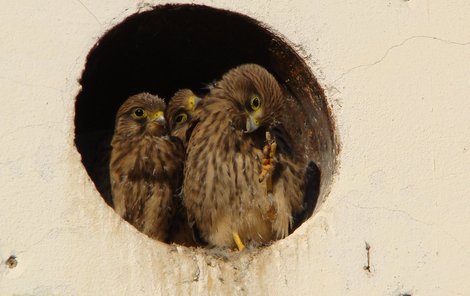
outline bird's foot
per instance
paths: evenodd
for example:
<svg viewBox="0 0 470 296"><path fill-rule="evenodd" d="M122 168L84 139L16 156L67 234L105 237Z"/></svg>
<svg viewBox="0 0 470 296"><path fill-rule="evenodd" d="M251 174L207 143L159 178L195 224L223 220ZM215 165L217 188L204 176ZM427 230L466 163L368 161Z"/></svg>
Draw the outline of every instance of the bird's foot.
<svg viewBox="0 0 470 296"><path fill-rule="evenodd" d="M263 148L263 152L262 169L259 178L260 183L266 180L267 190L267 194L272 193L272 176L275 166L275 157L277 145L269 132L266 132L266 144Z"/></svg>
<svg viewBox="0 0 470 296"><path fill-rule="evenodd" d="M232 235L233 235L233 239L235 243L236 244L239 251L244 251L242 250L246 247L245 246L242 241L240 237L237 232L233 232Z"/></svg>

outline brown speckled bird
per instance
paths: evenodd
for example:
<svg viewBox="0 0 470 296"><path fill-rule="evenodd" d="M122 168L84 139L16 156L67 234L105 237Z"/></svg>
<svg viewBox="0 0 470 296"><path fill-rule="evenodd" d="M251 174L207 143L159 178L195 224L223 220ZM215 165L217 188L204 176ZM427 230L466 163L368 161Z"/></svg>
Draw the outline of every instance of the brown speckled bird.
<svg viewBox="0 0 470 296"><path fill-rule="evenodd" d="M305 166L303 161L296 157L288 147L291 143L289 135L283 127L282 120L286 112L282 90L273 76L262 67L254 64L245 64L227 72L211 91L193 120L192 133L187 146L187 159L185 167L184 200L190 221L195 223L202 238L214 246L244 249L244 244L263 244L286 237L292 224L294 215L302 211ZM269 180L260 181L264 162L273 143L268 143L270 134L278 144L274 159L274 170ZM267 185L272 180L272 189Z"/></svg>
<svg viewBox="0 0 470 296"><path fill-rule="evenodd" d="M171 132L172 135L182 140L186 146L188 140L187 138L187 131L191 121L202 99L195 95L191 90L187 89L181 89L174 94L169 103L167 109L166 116L168 119Z"/></svg>
<svg viewBox="0 0 470 296"><path fill-rule="evenodd" d="M188 129L196 110L202 100L189 89L181 89L174 94L169 103L165 115L168 120L170 129L170 134L178 138L182 141L185 147L189 138ZM187 246L195 246L197 245L193 231L188 222L186 210L182 203L182 199L177 199L180 203L176 214L172 224L172 229L170 238L170 242L173 242Z"/></svg>
<svg viewBox="0 0 470 296"><path fill-rule="evenodd" d="M141 93L128 98L119 109L116 116L115 130L111 144L112 148L110 164L110 175L113 201L115 210L118 214L148 236L161 241L167 241L171 221L175 212L176 194L181 185L184 162L184 149L180 140L169 136L167 125L164 116L166 105L164 101L156 96L146 93Z"/></svg>

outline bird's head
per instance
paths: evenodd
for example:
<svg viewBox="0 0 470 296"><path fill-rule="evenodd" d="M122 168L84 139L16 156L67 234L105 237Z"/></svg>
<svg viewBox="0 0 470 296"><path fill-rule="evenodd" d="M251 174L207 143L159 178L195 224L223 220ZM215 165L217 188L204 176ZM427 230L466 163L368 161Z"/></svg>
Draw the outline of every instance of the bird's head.
<svg viewBox="0 0 470 296"><path fill-rule="evenodd" d="M187 89L183 89L176 92L170 101L167 109L166 116L168 118L171 131L172 135L177 137L184 141L184 137L189 124L195 112L201 101L201 98L197 97L191 90Z"/></svg>
<svg viewBox="0 0 470 296"><path fill-rule="evenodd" d="M263 126L268 127L282 117L284 103L284 99L282 91L276 79L264 68L255 64L245 64L231 70L224 75L221 81L217 85L217 89L213 91L217 97L224 97L232 101L243 115L245 132L249 133L254 131Z"/></svg>
<svg viewBox="0 0 470 296"><path fill-rule="evenodd" d="M129 137L148 134L149 135L158 137L167 135L168 133L166 121L164 114L166 107L165 102L157 96L152 95L148 93L141 93L130 97L122 104L117 113L116 119L115 134L122 137Z"/></svg>

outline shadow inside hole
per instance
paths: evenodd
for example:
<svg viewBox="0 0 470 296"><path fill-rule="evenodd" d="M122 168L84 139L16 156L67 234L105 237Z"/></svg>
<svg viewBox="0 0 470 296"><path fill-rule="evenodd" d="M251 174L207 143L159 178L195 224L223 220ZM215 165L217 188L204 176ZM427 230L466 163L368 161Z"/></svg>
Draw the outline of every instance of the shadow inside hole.
<svg viewBox="0 0 470 296"><path fill-rule="evenodd" d="M333 125L323 92L308 67L284 39L275 35L259 22L238 13L197 5L164 5L145 12L134 14L107 32L96 44L89 54L80 82L82 88L76 99L75 132L75 142L87 172L108 204L112 205L109 180L109 155L115 115L120 105L131 95L145 91L169 99L178 89L188 88L203 96L207 91L207 85L218 79L229 69L244 63L256 63L263 66L274 75L284 89L289 112L288 124L298 148L296 152L317 164L320 170L316 166L306 171L309 177L306 202L308 211L298 219L297 227L312 214L315 208L323 199L331 182L337 153Z"/></svg>

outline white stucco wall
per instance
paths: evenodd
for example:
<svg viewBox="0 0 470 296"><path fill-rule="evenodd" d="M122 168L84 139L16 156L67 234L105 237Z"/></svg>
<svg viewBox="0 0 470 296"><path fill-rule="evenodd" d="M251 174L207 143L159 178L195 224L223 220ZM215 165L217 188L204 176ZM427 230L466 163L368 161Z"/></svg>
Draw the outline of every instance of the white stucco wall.
<svg viewBox="0 0 470 296"><path fill-rule="evenodd" d="M325 90L334 111L341 141L340 167L328 199L319 213L286 239L259 252L236 255L227 262L210 255L151 241L118 218L103 202L83 168L73 142L74 97L80 88L78 83L87 53L101 35L143 5L131 0L62 0L48 1L19 0L3 2L0 11L0 186L0 295L156 295L190 294L195 295L315 295L470 295L470 1L397 0L385 1L206 1L198 2L243 13L262 21L289 39L306 59ZM11 254L17 256L18 266L10 269L4 263ZM370 273L362 269L367 262L365 242L370 245Z"/></svg>

